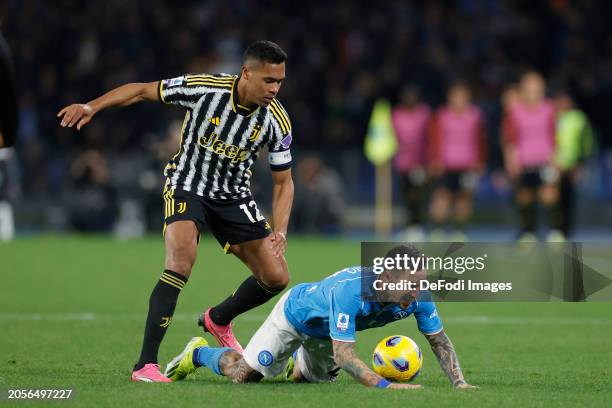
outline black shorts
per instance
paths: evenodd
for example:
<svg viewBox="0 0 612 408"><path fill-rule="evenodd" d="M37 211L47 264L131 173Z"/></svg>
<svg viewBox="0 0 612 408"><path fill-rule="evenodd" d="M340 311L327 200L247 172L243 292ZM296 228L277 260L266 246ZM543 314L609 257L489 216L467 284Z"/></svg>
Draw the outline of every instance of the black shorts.
<svg viewBox="0 0 612 408"><path fill-rule="evenodd" d="M445 188L453 192L464 191L471 191L475 190L478 181L478 177L475 172L467 170L465 171L448 171L439 179L438 187Z"/></svg>
<svg viewBox="0 0 612 408"><path fill-rule="evenodd" d="M230 245L237 244L266 237L272 232L270 225L260 213L255 202L252 197L230 200L218 200L202 197L192 193L178 189L167 189L163 195L165 204L164 219L164 233L167 226L175 221L190 220L194 222L200 234L204 232L205 225L227 253Z"/></svg>
<svg viewBox="0 0 612 408"><path fill-rule="evenodd" d="M553 185L557 183L559 179L558 171L553 166L543 166L541 167L532 167L523 169L518 180L518 187L533 188L537 188L543 185Z"/></svg>

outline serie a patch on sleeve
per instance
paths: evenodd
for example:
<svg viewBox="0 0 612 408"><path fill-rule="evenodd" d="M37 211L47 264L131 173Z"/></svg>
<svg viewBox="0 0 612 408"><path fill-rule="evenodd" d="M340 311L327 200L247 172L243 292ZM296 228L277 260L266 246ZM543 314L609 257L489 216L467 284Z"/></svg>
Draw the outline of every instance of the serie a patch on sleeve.
<svg viewBox="0 0 612 408"><path fill-rule="evenodd" d="M181 77L178 77L166 80L166 88L169 88L182 85L184 81L184 76L179 76Z"/></svg>

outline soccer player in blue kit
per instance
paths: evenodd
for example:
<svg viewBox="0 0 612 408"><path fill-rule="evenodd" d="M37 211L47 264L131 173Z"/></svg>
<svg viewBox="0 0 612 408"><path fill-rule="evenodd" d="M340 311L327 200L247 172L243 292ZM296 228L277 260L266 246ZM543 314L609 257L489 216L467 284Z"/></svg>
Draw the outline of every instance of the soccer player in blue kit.
<svg viewBox="0 0 612 408"><path fill-rule="evenodd" d="M427 339L443 370L456 388L475 388L464 379L453 345L444 331L435 305L426 292L403 290L384 290L368 291L375 279L388 283L396 283L409 280L416 282L426 278L425 271L385 271L378 276L358 266L344 269L318 282L299 284L283 295L265 321L251 339L242 355L230 348L211 348L203 337L195 337L188 343L184 350L167 365L165 375L174 381L181 380L201 366L207 367L217 374L229 377L234 383L258 382L264 377L275 377L289 367L288 378L298 381L315 382L327 382L335 380L341 368L365 386L383 388L421 388L418 384L392 383L373 372L355 353L356 332L374 327L380 327L414 314L419 329ZM396 254L406 254L410 257L417 257L422 255L414 246L401 246L393 249L387 256L392 258ZM289 363L293 359L293 368Z"/></svg>

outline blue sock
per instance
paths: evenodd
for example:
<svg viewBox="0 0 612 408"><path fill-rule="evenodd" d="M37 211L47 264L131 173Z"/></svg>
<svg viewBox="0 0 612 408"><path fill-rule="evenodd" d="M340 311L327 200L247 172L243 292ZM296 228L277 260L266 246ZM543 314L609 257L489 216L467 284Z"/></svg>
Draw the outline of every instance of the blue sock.
<svg viewBox="0 0 612 408"><path fill-rule="evenodd" d="M222 375L220 370L219 363L221 357L227 350L233 350L230 348L219 348L203 347L199 347L194 350L193 355L193 362L196 367L202 366L207 367L213 371L216 375Z"/></svg>

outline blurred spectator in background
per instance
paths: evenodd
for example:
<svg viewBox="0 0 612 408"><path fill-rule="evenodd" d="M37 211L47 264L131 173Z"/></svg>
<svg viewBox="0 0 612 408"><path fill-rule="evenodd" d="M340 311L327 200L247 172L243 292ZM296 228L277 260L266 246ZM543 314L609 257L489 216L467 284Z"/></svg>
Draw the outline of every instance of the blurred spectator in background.
<svg viewBox="0 0 612 408"><path fill-rule="evenodd" d="M106 160L102 154L95 150L86 150L72 163L71 172L73 187L68 200L69 216L70 222L77 231L84 232L111 232L118 215L118 202L116 190L109 182L108 171Z"/></svg>
<svg viewBox="0 0 612 408"><path fill-rule="evenodd" d="M14 153L13 149L4 148L0 150L0 242L5 241L9 241L13 239L15 235L15 231L14 214L12 204L16 195L16 191L17 187L15 182L16 178L15 170Z"/></svg>
<svg viewBox="0 0 612 408"><path fill-rule="evenodd" d="M343 186L341 178L333 169L326 167L317 156L307 156L297 164L296 171L295 194L292 213L292 220L290 224L296 231L306 233L337 233L340 227L341 217L345 207Z"/></svg>
<svg viewBox="0 0 612 408"><path fill-rule="evenodd" d="M556 146L555 163L561 171L560 188L560 202L561 218L560 231L567 237L572 233L575 209L575 189L574 184L579 180L581 173L581 167L584 162L595 151L595 145L592 128L588 117L576 107L574 101L566 91L560 91L555 94L554 102L557 113L556 132Z"/></svg>
<svg viewBox="0 0 612 408"><path fill-rule="evenodd" d="M537 197L548 213L548 221L551 229L548 233L547 239L553 241L562 240L561 219L558 204L559 197L558 190L559 174L554 166L555 140L555 114L553 105L545 96L546 83L543 77L535 71L529 71L522 76L519 87L519 99L508 107L502 130L504 157L506 170L515 186L515 201L519 211L521 228L519 239L526 241L536 241Z"/></svg>
<svg viewBox="0 0 612 408"><path fill-rule="evenodd" d="M399 103L392 111L392 120L398 144L398 150L393 162L396 170L400 177L406 213L406 223L405 240L412 242L419 242L424 240L423 218L422 209L426 199L426 131L431 116L430 109L425 103L421 102L419 89L413 84L402 87Z"/></svg>
<svg viewBox="0 0 612 408"><path fill-rule="evenodd" d="M5 148L13 145L16 137L18 121L18 113L16 89L14 80L12 60L9 48L2 34L0 32L0 89L2 89L2 94L0 98L0 148Z"/></svg>
<svg viewBox="0 0 612 408"><path fill-rule="evenodd" d="M369 169L367 162L354 159L360 155L372 101L380 97L393 99L406 78L420 87L422 100L432 107L443 103L447 84L453 78L467 78L473 87L474 98L487 115L490 171L504 166L498 147L500 123L497 113L501 92L514 81L526 66L537 67L551 82L567 84L577 103L590 119L602 153L599 171L584 188L584 227L601 227L601 217L593 216L612 195L609 160L612 137L612 27L607 16L612 15L612 2L602 0L492 1L387 1L366 3L346 0L298 2L268 0L265 7L254 1L163 1L107 0L103 2L0 0L0 16L3 33L12 49L22 118L16 152L24 203L30 204L17 209L22 228L34 230L47 227L40 217L69 186L68 164L84 150L94 147L113 162L113 175L125 167L121 162L148 161L143 146L165 135L167 122L182 119L182 112L154 106L111 111L79 138L56 126L54 115L62 104L75 99L86 99L124 82L178 75L187 67L190 72L231 72L239 69L242 49L257 38L276 40L293 57L286 74L294 80L282 85L287 110L294 113L292 123L299 148L326 158L341 147L345 159L332 162L343 178L347 201L353 206L372 206L372 178L361 178ZM505 177L494 177L495 191L480 189L478 221L504 227L512 222ZM123 202L126 194L136 201L138 174L117 184ZM492 212L505 215L492 220L484 215ZM511 87L510 100L517 95Z"/></svg>
<svg viewBox="0 0 612 408"><path fill-rule="evenodd" d="M2 94L0 97L0 241L11 241L14 237L15 231L13 211L11 203L11 191L15 182L9 171L9 161L13 156L13 149L8 148L14 144L16 136L18 121L17 99L13 74L12 62L9 49L2 34L0 32L0 89L2 89Z"/></svg>
<svg viewBox="0 0 612 408"><path fill-rule="evenodd" d="M463 241L467 239L464 232L465 226L472 214L473 200L473 193L478 183L479 173L484 170L486 157L486 138L481 110L471 102L471 91L466 83L458 82L450 87L447 94L447 103L437 110L430 127L429 148L429 169L436 185L432 194L430 213L432 223L431 240L446 240L444 228L450 217L451 208L453 209L454 233L450 238L454 241Z"/></svg>

